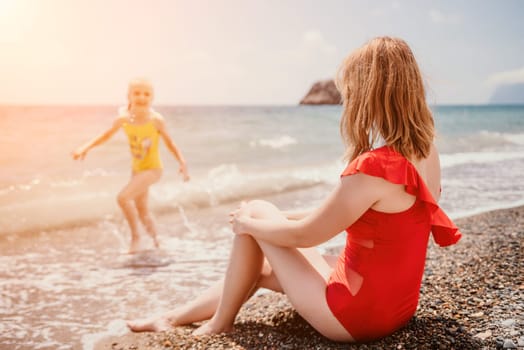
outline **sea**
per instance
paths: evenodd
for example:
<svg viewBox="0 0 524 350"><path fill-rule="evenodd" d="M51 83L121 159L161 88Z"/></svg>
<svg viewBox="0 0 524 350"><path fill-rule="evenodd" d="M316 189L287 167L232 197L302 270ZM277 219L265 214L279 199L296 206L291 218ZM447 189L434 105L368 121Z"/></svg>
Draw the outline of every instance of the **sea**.
<svg viewBox="0 0 524 350"><path fill-rule="evenodd" d="M110 127L119 106L0 106L0 344L0 349L91 349L100 338L127 333L124 320L156 314L188 301L204 289L220 279L225 270L232 238L227 216L241 201L260 198L272 201L282 209L309 208L319 205L336 184L345 165L342 158L344 150L339 131L341 106L155 106L164 117L169 133L187 161L191 180L183 183L174 157L163 144L160 150L165 169L162 179L150 188L150 205L159 233L161 249L155 250L144 234L144 252L132 255L125 254L129 243L129 231L116 202L116 196L130 177L130 154L125 135L121 131L106 143L93 149L83 161L74 161L70 155L74 149ZM524 205L524 106L499 105L432 106L437 130L436 144L441 154L442 180L441 207L454 219L491 210ZM319 247L324 250L344 244L342 233Z"/></svg>

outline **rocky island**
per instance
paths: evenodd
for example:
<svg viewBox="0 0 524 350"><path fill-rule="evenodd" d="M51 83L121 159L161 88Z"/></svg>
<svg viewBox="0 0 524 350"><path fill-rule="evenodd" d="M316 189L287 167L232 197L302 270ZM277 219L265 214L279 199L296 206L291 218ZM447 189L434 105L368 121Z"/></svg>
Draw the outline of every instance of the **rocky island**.
<svg viewBox="0 0 524 350"><path fill-rule="evenodd" d="M313 84L311 88L304 98L300 102L301 105L336 105L341 103L341 98L340 94L337 89L333 80L325 80L323 81L319 81Z"/></svg>

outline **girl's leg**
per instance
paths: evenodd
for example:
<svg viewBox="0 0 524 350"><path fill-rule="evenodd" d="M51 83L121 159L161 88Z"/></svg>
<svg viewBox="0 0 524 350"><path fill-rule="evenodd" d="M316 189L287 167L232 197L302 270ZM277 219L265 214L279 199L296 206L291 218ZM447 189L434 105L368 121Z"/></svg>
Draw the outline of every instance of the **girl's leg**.
<svg viewBox="0 0 524 350"><path fill-rule="evenodd" d="M131 242L129 250L129 253L135 253L139 248L139 236L137 224L137 216L132 202L141 194L148 189L149 186L157 181L161 175L161 169L156 169L154 170L146 170L133 174L128 184L120 192L117 197L118 204L122 210L130 228L131 234Z"/></svg>
<svg viewBox="0 0 524 350"><path fill-rule="evenodd" d="M146 230L146 232L150 235L153 240L155 247L158 248L159 244L157 237L157 233L155 225L148 208L148 195L149 191L147 188L143 193L138 195L135 199L135 204L140 220L144 226Z"/></svg>

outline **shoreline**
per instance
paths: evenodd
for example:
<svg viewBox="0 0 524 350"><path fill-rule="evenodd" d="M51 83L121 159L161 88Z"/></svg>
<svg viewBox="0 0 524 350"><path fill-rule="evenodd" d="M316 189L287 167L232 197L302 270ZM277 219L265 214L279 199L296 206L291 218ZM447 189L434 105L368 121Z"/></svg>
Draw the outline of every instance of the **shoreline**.
<svg viewBox="0 0 524 350"><path fill-rule="evenodd" d="M190 336L195 326L178 327L168 332L152 333L128 333L122 336L110 336L99 341L94 345L94 350L171 349L394 349L473 349L524 348L524 261L523 252L524 232L524 205L486 212L454 220L464 235L458 244L447 248L437 247L430 238L418 310L408 325L389 336L374 342L358 344L347 344L332 342L321 336L314 330L294 311L284 295L271 292L255 296L243 306L235 323L235 331L231 333L197 338Z"/></svg>
<svg viewBox="0 0 524 350"><path fill-rule="evenodd" d="M477 216L489 213L490 212L504 210L513 209L517 209L524 206L524 199L518 201L504 204L500 204L489 206L481 207L480 209L463 211L448 215L454 222L462 219L466 219L473 216Z"/></svg>

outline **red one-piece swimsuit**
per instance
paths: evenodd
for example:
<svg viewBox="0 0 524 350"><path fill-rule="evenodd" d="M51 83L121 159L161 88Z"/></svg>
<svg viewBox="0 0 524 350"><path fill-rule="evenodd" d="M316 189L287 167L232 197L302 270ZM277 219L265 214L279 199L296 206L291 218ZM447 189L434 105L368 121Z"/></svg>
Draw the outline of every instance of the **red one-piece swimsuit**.
<svg viewBox="0 0 524 350"><path fill-rule="evenodd" d="M328 305L335 316L356 341L367 341L380 338L390 334L407 323L416 311L424 268L429 235L432 231L435 242L441 246L446 246L456 243L462 235L453 223L439 207L414 166L403 156L389 147L385 146L365 153L353 160L340 176L349 176L359 172L372 176L380 177L394 184L403 184L407 193L416 196L416 202L408 209L398 213L384 213L369 209L353 224L347 228L346 245L340 256L326 288L326 297ZM350 276L357 276L361 283L358 290L351 290Z"/></svg>

